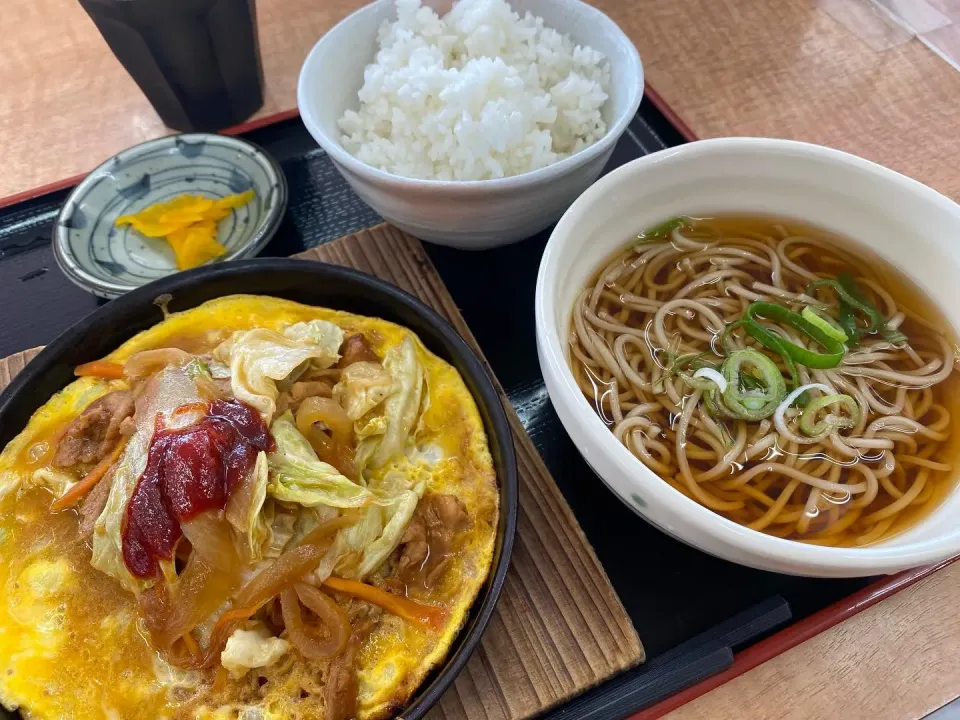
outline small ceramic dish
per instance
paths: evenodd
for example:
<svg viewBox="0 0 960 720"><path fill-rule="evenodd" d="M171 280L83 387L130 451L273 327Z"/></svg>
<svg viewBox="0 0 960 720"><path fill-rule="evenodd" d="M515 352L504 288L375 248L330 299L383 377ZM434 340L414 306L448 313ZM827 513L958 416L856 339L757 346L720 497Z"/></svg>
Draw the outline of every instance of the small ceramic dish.
<svg viewBox="0 0 960 720"><path fill-rule="evenodd" d="M228 249L219 261L250 257L258 253L278 229L287 204L287 185L281 168L262 150L251 143L228 136L196 133L171 136L149 141L120 152L91 172L67 198L54 224L53 244L56 261L69 280L103 298L114 298L141 285L178 271L172 250L163 238L147 238L129 226L115 227L116 219L185 193L219 198L253 189L256 197L218 223L218 241Z"/></svg>

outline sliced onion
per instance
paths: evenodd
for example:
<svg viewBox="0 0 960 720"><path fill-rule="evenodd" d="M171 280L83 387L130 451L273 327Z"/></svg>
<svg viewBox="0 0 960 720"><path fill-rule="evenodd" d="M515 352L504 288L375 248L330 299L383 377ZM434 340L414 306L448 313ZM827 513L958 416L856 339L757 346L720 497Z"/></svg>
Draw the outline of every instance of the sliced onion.
<svg viewBox="0 0 960 720"><path fill-rule="evenodd" d="M240 561L232 528L219 511L210 511L201 513L187 521L181 523L181 529L193 548L194 553L198 555L211 566L223 571L235 571L240 567Z"/></svg>
<svg viewBox="0 0 960 720"><path fill-rule="evenodd" d="M140 596L140 608L156 645L167 653L169 661L181 667L209 667L215 664L229 636L267 601L300 579L317 565L329 548L336 532L354 522L353 518L337 518L320 525L308 534L299 546L283 554L233 595L240 579L239 571L225 571L213 568L195 551L177 583L175 597L171 598L167 586L160 582ZM173 651L175 643L220 608L232 595L234 607L218 619L206 651L198 658Z"/></svg>
<svg viewBox="0 0 960 720"><path fill-rule="evenodd" d="M804 409L800 416L799 427L804 434L810 437L821 439L837 429L855 427L861 418L861 411L855 399L849 395L843 394L829 394L815 400L811 400ZM839 416L833 413L828 414L824 420L816 421L816 416L819 411L837 405L845 408L850 415L847 417Z"/></svg>
<svg viewBox="0 0 960 720"><path fill-rule="evenodd" d="M194 551L172 593L162 581L158 582L149 590L139 596L140 609L157 647L170 653L176 641L191 631L225 603L239 584L240 576L236 570L226 571L212 567Z"/></svg>
<svg viewBox="0 0 960 720"><path fill-rule="evenodd" d="M235 607L259 606L275 596L284 588L298 581L318 564L330 547L336 532L354 522L352 518L340 517L321 524L305 537L300 545L284 553L247 583L236 595L234 603Z"/></svg>
<svg viewBox="0 0 960 720"><path fill-rule="evenodd" d="M353 423L342 406L335 399L323 397L308 397L301 403L296 415L297 428L308 440L321 460L334 466L347 477L355 478L353 439ZM329 431L329 435L315 427L315 423L322 423Z"/></svg>
<svg viewBox="0 0 960 720"><path fill-rule="evenodd" d="M297 583L294 587L301 602L315 614L325 623L336 646L336 653L343 651L350 637L351 630L349 619L346 612L328 594L313 586L305 583Z"/></svg>
<svg viewBox="0 0 960 720"><path fill-rule="evenodd" d="M229 525L236 529L237 533L242 536L246 534L247 517L254 503L254 495L257 490L257 485L260 478L257 471L262 469L261 463L265 463L265 459L258 456L255 465L247 471L241 480L232 490L224 510L224 516ZM251 560L251 551L245 541L240 546L244 548L243 556L247 561ZM263 503L261 499L257 512L262 508Z"/></svg>
<svg viewBox="0 0 960 720"><path fill-rule="evenodd" d="M292 588L285 588L281 594L281 608L285 626L291 641L304 657L315 660L333 657L344 649L350 634L349 620L346 615L329 596L314 587L299 583ZM304 622L300 606L301 602L319 616L321 626L326 628L326 633L319 632L320 627L312 627Z"/></svg>
<svg viewBox="0 0 960 720"><path fill-rule="evenodd" d="M315 396L304 399L297 411L296 420L297 427L304 436L309 438L314 424L320 421L328 429L335 440L340 441L349 440L354 425L343 408L335 399Z"/></svg>
<svg viewBox="0 0 960 720"><path fill-rule="evenodd" d="M229 636L265 603L299 580L319 563L332 544L334 535L341 529L354 523L356 519L340 517L321 524L307 535L297 547L284 553L248 582L235 596L233 602L234 608L219 618L212 634L210 642L204 657L203 665L208 667L216 663Z"/></svg>
<svg viewBox="0 0 960 720"><path fill-rule="evenodd" d="M160 348L138 352L130 356L124 365L124 375L133 378L143 378L153 374L169 365L182 366L187 364L194 359L193 355L177 348Z"/></svg>

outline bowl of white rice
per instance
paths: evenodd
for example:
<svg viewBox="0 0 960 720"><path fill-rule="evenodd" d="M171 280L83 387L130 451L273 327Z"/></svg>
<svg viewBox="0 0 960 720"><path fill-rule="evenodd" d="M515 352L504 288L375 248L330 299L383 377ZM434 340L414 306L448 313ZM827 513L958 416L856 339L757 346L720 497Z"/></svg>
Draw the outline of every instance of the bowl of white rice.
<svg viewBox="0 0 960 720"><path fill-rule="evenodd" d="M347 17L320 39L306 58L298 82L298 105L304 124L360 197L389 222L423 240L463 248L486 248L521 240L551 225L599 175L638 107L643 93L643 67L634 45L608 16L579 0L378 0Z"/></svg>

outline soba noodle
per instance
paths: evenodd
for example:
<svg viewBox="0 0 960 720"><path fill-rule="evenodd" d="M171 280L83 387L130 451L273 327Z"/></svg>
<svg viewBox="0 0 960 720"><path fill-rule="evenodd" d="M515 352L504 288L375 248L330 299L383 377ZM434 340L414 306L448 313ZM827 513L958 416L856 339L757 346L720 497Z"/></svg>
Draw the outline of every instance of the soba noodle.
<svg viewBox="0 0 960 720"><path fill-rule="evenodd" d="M954 476L955 343L945 334L948 324L923 303L922 294L888 265L826 233L788 221L755 217L723 217L707 219L680 218L641 235L638 242L612 259L576 298L570 340L570 359L576 381L616 436L640 461L682 493L723 516L758 531L805 542L836 546L863 546L899 532L938 504Z"/></svg>

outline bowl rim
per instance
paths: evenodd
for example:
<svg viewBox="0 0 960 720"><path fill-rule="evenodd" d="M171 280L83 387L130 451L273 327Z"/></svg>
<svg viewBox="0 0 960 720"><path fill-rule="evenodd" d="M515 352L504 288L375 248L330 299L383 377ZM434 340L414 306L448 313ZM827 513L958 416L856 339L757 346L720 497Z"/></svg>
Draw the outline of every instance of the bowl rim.
<svg viewBox="0 0 960 720"><path fill-rule="evenodd" d="M626 109L607 129L605 135L593 144L553 164L516 175L482 180L445 180L410 178L390 173L363 162L342 147L339 141L328 134L316 117L311 104L309 88L312 68L323 44L337 33L342 33L363 16L380 11L381 7L394 4L394 0L376 0L350 14L327 31L313 46L302 64L297 83L297 103L301 118L311 135L336 164L379 184L399 189L420 189L426 191L444 189L463 191L468 194L497 190L507 191L537 183L549 182L557 175L569 172L600 156L618 141L638 111L644 92L644 73L641 59L635 45L619 26L601 10L580 0L562 0L567 4L580 7L585 14L606 27L607 33L627 50L631 65L637 75L637 83L631 87Z"/></svg>
<svg viewBox="0 0 960 720"><path fill-rule="evenodd" d="M802 574L856 572L863 575L894 571L943 559L960 552L960 531L896 546L870 545L860 548L842 548L812 545L771 536L735 523L681 494L634 457L598 418L572 378L563 350L564 345L555 321L557 307L553 285L563 249L577 242L575 230L581 216L592 210L609 189L637 182L643 174L647 183L659 165L715 155L732 158L745 154L770 154L811 159L833 168L865 173L952 214L960 225L960 206L928 186L885 167L846 152L804 142L767 138L735 137L696 141L647 155L622 166L594 183L567 211L552 232L542 257L536 284L535 313L538 352L551 397L562 420L565 414L587 417L587 422L562 422L583 453L596 454L611 469L643 493L655 497L664 512L748 557L738 559L724 556L738 562L767 559L780 561L781 566L793 566ZM649 522L662 529L656 515L649 516ZM603 483L612 489L616 483L603 476ZM635 511L647 517L615 491ZM563 309L566 318L571 309ZM712 549L698 545L709 553Z"/></svg>
<svg viewBox="0 0 960 720"><path fill-rule="evenodd" d="M418 298L391 283L355 269L324 262L287 258L258 258L208 265L160 278L94 310L58 336L22 369L0 394L0 449L21 431L24 411L27 417L50 398L40 396L39 384L59 384L59 378L72 379L72 367L77 363L102 357L100 345L114 342L98 333L96 328L108 328L128 339L143 328L132 328L123 322L140 311L158 311L154 303L159 296L171 294L175 313L180 310L177 293L210 286L211 298L245 291L243 287L217 294L222 285L274 275L286 293L296 294L296 282L310 283L310 287L332 287L334 283L356 286L357 296L396 310L397 314L409 313L431 329L457 366L482 416L490 418L484 425L497 473L500 509L492 563L487 577L444 658L422 680L401 715L409 720L420 720L448 688L471 657L493 615L509 569L516 530L519 499L518 467L511 425L491 371L448 320ZM189 298L184 305L188 308L200 304ZM332 300L338 296L335 288L329 292Z"/></svg>
<svg viewBox="0 0 960 720"><path fill-rule="evenodd" d="M148 140L126 148L111 156L91 170L69 193L54 218L51 234L54 258L64 275L76 285L101 297L111 299L149 283L124 283L105 280L84 270L70 249L69 230L64 224L66 214L76 209L93 184L113 163L134 157L151 148L181 141L211 142L244 149L262 166L276 183L278 190L275 198L268 207L260 224L246 243L214 261L215 263L248 257L256 254L268 243L280 226L288 203L288 186L284 172L275 159L260 146L248 140L225 134L196 132L192 133L176 133ZM173 269L170 275L184 271Z"/></svg>

